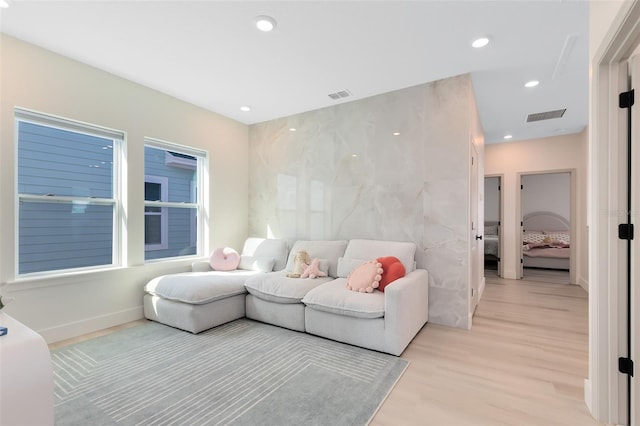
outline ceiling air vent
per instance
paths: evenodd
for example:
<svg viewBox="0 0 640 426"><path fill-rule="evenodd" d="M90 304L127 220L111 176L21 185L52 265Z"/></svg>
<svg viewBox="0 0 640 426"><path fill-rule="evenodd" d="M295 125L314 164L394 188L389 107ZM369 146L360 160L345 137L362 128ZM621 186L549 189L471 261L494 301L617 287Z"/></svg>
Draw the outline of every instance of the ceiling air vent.
<svg viewBox="0 0 640 426"><path fill-rule="evenodd" d="M331 93L328 95L331 99L336 100L352 96L352 93L348 90L343 90L335 93Z"/></svg>
<svg viewBox="0 0 640 426"><path fill-rule="evenodd" d="M562 118L567 109L560 109L558 110L550 111L538 113L530 114L527 117L527 122L532 122L553 119L558 118Z"/></svg>

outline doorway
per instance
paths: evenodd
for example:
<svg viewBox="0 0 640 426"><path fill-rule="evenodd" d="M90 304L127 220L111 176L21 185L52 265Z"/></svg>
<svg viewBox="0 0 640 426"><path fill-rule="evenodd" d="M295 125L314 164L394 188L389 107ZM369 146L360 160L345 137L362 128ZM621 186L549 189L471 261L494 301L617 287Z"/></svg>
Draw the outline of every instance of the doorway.
<svg viewBox="0 0 640 426"><path fill-rule="evenodd" d="M501 229L502 219L502 175L495 176L485 176L484 181L484 261L485 275L492 275L503 276L501 259L502 247Z"/></svg>
<svg viewBox="0 0 640 426"><path fill-rule="evenodd" d="M564 284L571 284L572 244L572 212L573 208L571 179L572 175L570 171L544 172L520 175L521 235L522 240L520 257L521 273L521 278L546 281L553 276L553 282Z"/></svg>

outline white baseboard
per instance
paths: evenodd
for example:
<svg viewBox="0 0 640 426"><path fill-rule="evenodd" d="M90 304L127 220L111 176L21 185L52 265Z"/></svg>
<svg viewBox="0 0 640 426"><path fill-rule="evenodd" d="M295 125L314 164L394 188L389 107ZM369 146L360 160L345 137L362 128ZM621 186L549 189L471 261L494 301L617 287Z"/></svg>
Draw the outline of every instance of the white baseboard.
<svg viewBox="0 0 640 426"><path fill-rule="evenodd" d="M584 400L589 412L592 416L593 417L595 417L592 408L592 400L591 385L591 381L588 379L584 379Z"/></svg>
<svg viewBox="0 0 640 426"><path fill-rule="evenodd" d="M483 294L485 288L486 282L486 277L482 277L479 288L478 295L478 304L479 304Z"/></svg>
<svg viewBox="0 0 640 426"><path fill-rule="evenodd" d="M138 320L143 318L143 306L137 307L108 314L100 316L89 318L44 329L36 330L45 340L48 344L94 332L125 323Z"/></svg>
<svg viewBox="0 0 640 426"><path fill-rule="evenodd" d="M578 285L586 291L588 292L589 290L588 280L587 282L583 277L579 277L578 280Z"/></svg>
<svg viewBox="0 0 640 426"><path fill-rule="evenodd" d="M503 278L508 279L518 279L518 273L516 270L504 268L503 271Z"/></svg>

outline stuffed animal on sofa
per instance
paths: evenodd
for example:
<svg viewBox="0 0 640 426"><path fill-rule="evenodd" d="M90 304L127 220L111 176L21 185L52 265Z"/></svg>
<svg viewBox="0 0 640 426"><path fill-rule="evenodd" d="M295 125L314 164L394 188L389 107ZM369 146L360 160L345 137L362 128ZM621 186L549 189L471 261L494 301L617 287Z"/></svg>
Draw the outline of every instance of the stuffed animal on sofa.
<svg viewBox="0 0 640 426"><path fill-rule="evenodd" d="M309 278L314 279L318 277L324 277L328 275L325 272L319 269L319 258L314 258L309 266L306 267L300 277L301 278Z"/></svg>
<svg viewBox="0 0 640 426"><path fill-rule="evenodd" d="M311 261L309 254L305 250L301 250L296 253L294 259L294 263L292 273L287 274L287 277L294 278L300 278Z"/></svg>

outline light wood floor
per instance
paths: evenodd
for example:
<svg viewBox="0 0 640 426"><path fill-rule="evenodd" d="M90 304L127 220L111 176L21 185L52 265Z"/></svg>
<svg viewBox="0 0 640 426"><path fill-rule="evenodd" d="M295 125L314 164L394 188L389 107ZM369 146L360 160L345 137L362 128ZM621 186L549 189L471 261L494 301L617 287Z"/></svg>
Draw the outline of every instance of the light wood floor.
<svg viewBox="0 0 640 426"><path fill-rule="evenodd" d="M372 421L372 426L453 425L563 425L578 426L599 424L588 414L583 397L583 382L587 375L588 352L587 293L578 286L560 283L568 281L568 274L544 272L519 281L502 279L487 271L486 287L473 319L473 328L468 331L428 323L404 352L402 358L409 360L410 365ZM142 320L50 345L54 349L145 322Z"/></svg>
<svg viewBox="0 0 640 426"><path fill-rule="evenodd" d="M589 415L584 402L583 382L588 373L588 294L578 286L558 283L565 282L563 273L544 273L550 282L542 282L534 272L534 280L508 280L499 278L487 270L486 288L475 314L471 331L461 330L428 323L401 356L412 362L371 423L376 426L385 425L569 425L573 426L599 424Z"/></svg>

